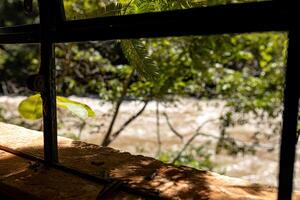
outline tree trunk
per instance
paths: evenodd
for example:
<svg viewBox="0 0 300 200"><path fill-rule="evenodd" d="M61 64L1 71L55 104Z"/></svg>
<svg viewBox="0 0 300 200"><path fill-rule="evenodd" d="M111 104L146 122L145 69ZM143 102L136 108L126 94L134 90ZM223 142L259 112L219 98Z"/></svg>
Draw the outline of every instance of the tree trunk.
<svg viewBox="0 0 300 200"><path fill-rule="evenodd" d="M120 105L121 105L127 93L127 91L130 85L130 82L134 74L135 70L133 68L132 71L125 81L123 87L122 93L116 104L115 110L114 111L113 116L108 129L102 142L101 141L101 146L108 146L111 142L111 136L113 128L114 125L119 112Z"/></svg>

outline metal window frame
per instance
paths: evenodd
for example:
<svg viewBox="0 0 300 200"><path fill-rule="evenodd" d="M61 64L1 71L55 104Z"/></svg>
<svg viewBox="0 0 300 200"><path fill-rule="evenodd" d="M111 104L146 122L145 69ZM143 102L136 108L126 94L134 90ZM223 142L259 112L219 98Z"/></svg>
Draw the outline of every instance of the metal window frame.
<svg viewBox="0 0 300 200"><path fill-rule="evenodd" d="M297 54L300 50L299 30L297 29L299 25L296 21L298 14L291 1L276 0L272 1L224 5L209 7L153 13L106 17L70 21L66 21L63 5L63 0L39 0L40 24L5 27L0 28L0 44L39 43L41 50L41 65L39 74L44 78L45 83L42 91L44 123L44 160L39 160L47 164L77 175L96 181L96 177L62 166L58 163L56 107L54 52L53 44L63 42L72 42L96 40L104 40L142 38L172 36L201 35L274 31L286 31L289 35L288 57L285 78L283 122L280 155L280 168L278 180L279 184L278 200L290 200L293 189L294 166L297 138L297 120L299 105L300 83L298 76L299 72L297 68ZM18 152L6 147L0 147L5 150L24 157L28 156L33 160L37 158Z"/></svg>

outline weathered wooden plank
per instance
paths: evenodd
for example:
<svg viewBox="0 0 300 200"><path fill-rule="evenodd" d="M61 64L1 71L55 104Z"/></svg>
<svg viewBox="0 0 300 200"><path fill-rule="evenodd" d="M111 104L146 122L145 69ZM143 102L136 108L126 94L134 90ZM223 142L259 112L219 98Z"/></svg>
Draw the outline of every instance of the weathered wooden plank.
<svg viewBox="0 0 300 200"><path fill-rule="evenodd" d="M277 193L277 188L255 184L236 178L227 177L207 171L201 171L187 167L175 167L161 162L152 158L141 156L135 156L128 153L120 152L111 148L105 148L94 145L65 138L59 136L58 140L61 163L69 167L75 168L92 175L104 178L116 180L126 183L133 189L144 189L156 192L160 197L168 199L220 199L227 199L229 200L246 198L255 200L264 199L276 199ZM102 187L101 184L86 180L76 176L51 168L39 167L35 168L30 166L35 164L22 158L0 151L0 181L32 194L40 198L46 199L50 197L54 199L67 199L78 195L82 199L95 199ZM0 123L0 144L38 156L43 155L43 136L41 132L29 130L21 127ZM131 197L138 198L130 193L123 192L117 189L114 193Z"/></svg>

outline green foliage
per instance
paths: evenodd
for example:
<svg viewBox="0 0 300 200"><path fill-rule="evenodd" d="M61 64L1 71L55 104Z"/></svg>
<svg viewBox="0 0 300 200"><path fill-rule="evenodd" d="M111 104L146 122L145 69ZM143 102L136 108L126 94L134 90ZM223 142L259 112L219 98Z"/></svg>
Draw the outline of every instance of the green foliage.
<svg viewBox="0 0 300 200"><path fill-rule="evenodd" d="M110 0L105 2L96 0L83 1L77 0L64 0L64 4L66 12L66 17L71 20L74 19L80 19L89 18L110 16L130 14L135 14L149 12L155 12L188 8L202 6L206 4L204 0L150 0L146 1L142 0Z"/></svg>
<svg viewBox="0 0 300 200"><path fill-rule="evenodd" d="M59 136L61 136L66 137L76 141L80 140L80 139L76 134L69 132L67 132L65 133Z"/></svg>
<svg viewBox="0 0 300 200"><path fill-rule="evenodd" d="M120 97L123 83L130 73L132 68L126 64L117 64L113 65L112 62L120 62L125 63L128 61L122 61L126 58L120 58L119 51L122 52L121 47L114 42L101 42L97 43L90 42L82 44L69 43L67 44L60 44L56 46L56 58L57 80L57 91L59 95L68 96L73 94L80 95L88 95L86 94L98 95L101 99L109 101L114 101Z"/></svg>
<svg viewBox="0 0 300 200"><path fill-rule="evenodd" d="M117 3L116 1L110 0L105 3L103 1L95 0L84 1L80 0L65 0L63 1L66 12L66 17L71 20L78 19L91 18L99 16L112 16L119 15L122 9L122 5Z"/></svg>
<svg viewBox="0 0 300 200"><path fill-rule="evenodd" d="M87 105L79 102L74 101L64 97L58 96L57 97L57 105L60 109L61 108L68 110L73 114L78 117L82 119L86 119L89 117L93 117L95 116L95 112Z"/></svg>
<svg viewBox="0 0 300 200"><path fill-rule="evenodd" d="M242 3L258 1L266 1L264 0L146 0L109 0L105 1L93 0L64 0L64 5L66 12L66 16L69 20L90 18L112 16L119 15L132 14L136 14L150 12L157 12L175 10L192 8L197 7L212 6L224 4L237 3Z"/></svg>
<svg viewBox="0 0 300 200"><path fill-rule="evenodd" d="M65 96L73 95L97 95L103 100L115 102L122 96L123 85L133 68L146 79L140 79L135 73L129 85L125 99L156 100L168 102L175 101L177 97L195 97L199 99L215 99L226 100L227 112L220 120L226 137L226 128L242 121L242 117L235 117L237 113L242 114L253 114L256 118L263 117L277 118L282 110L282 96L287 40L286 33L270 32L237 35L233 34L206 36L172 37L149 39L57 44L56 49L57 87L58 94ZM110 0L106 1L90 0L86 1L78 0L64 0L66 12L68 19L78 19L103 16L110 16L190 8L198 6L210 6L220 4L250 2L247 0L152 0L148 1L140 0ZM39 65L37 46L27 45L0 45L0 75L1 83L0 92L11 94L28 94L23 82L29 74L36 73ZM26 23L28 19L16 17L16 22L4 22L8 24ZM86 112L78 111L82 116L86 116ZM63 107L71 107L64 102ZM227 145L219 145L223 147Z"/></svg>
<svg viewBox="0 0 300 200"><path fill-rule="evenodd" d="M29 74L37 73L39 64L38 51L38 45L0 45L0 78L1 82L0 93L9 94L13 94L17 93L22 94L29 94L29 90L25 87L25 81Z"/></svg>
<svg viewBox="0 0 300 200"><path fill-rule="evenodd" d="M41 94L38 94L30 96L21 102L18 107L18 110L21 116L26 119L32 120L36 120L42 118L43 115L42 110L42 99L40 95ZM86 119L86 118L95 116L94 112L90 107L85 104L74 101L71 100L64 97L57 96L57 106L60 108L65 109L69 111L76 116L82 119Z"/></svg>
<svg viewBox="0 0 300 200"><path fill-rule="evenodd" d="M147 49L146 49L141 40L122 40L121 43L122 48L124 53L126 57L130 63L137 71L140 75L147 79L154 80L155 80L158 74L158 70L157 66L154 61L151 57L149 57Z"/></svg>
<svg viewBox="0 0 300 200"><path fill-rule="evenodd" d="M32 120L36 120L42 118L43 114L42 107L42 100L40 94L36 94L28 97L20 103L18 107L18 111L21 116L26 119Z"/></svg>
<svg viewBox="0 0 300 200"><path fill-rule="evenodd" d="M286 56L287 38L286 34L279 34L269 33L264 34L255 35L249 34L236 36L231 38L231 44L234 45L234 52L232 60L236 63L235 65L237 66L242 64L242 68L239 70L226 69L222 71L222 78L218 83L217 91L222 94L229 100L228 105L235 107L235 112L243 112L247 113L252 111L259 116L259 110L263 110L272 117L280 115L283 92L284 70Z"/></svg>
<svg viewBox="0 0 300 200"><path fill-rule="evenodd" d="M38 5L36 0L33 0L32 12L29 13L25 11L24 5L24 1L22 0L1 0L0 3L0 26L13 26L17 25L30 24L37 23L39 19L38 16Z"/></svg>
<svg viewBox="0 0 300 200"><path fill-rule="evenodd" d="M178 166L182 166L182 165L191 167L202 170L212 170L214 166L214 164L211 160L211 154L207 153L205 150L205 145L197 147L192 146L187 149L182 155L174 164ZM164 162L169 163L177 156L178 152L176 151L165 151L167 152L162 152L158 157L158 159Z"/></svg>

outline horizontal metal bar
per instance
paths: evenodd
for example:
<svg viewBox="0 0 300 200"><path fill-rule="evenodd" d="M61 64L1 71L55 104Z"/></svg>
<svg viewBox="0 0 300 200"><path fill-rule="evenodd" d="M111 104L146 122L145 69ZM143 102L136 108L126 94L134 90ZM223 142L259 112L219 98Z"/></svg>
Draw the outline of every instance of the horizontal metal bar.
<svg viewBox="0 0 300 200"><path fill-rule="evenodd" d="M65 22L63 26L53 34L53 41L58 42L69 42L93 40L104 40L132 38L155 37L173 36L217 34L230 33L260 32L265 31L287 31L289 28L289 13L283 6L282 8L271 2L263 2L259 3L254 3L234 4L218 6L164 12L108 17L102 17L91 19L69 21Z"/></svg>
<svg viewBox="0 0 300 200"><path fill-rule="evenodd" d="M179 36L190 35L205 35L212 34L235 33L256 32L273 31L287 31L290 29L289 20L289 13L286 7L281 7L271 2L260 2L258 3L248 3L223 5L211 7L195 8L184 10L150 13L131 15L106 17L102 17L91 19L68 21L63 22L56 30L50 30L52 42L71 42L82 41L103 40L136 38L151 37ZM27 25L14 27L0 28L0 43L36 43L40 41L39 24Z"/></svg>
<svg viewBox="0 0 300 200"><path fill-rule="evenodd" d="M21 25L9 27L0 27L0 35L2 35L14 33L29 33L38 31L40 26L39 24L31 24L29 25Z"/></svg>
<svg viewBox="0 0 300 200"><path fill-rule="evenodd" d="M77 169L65 166L61 164L57 163L53 163L49 166L54 168L55 169L60 170L66 173L71 174L90 181L101 184L109 184L113 182L117 182L118 181L113 179L107 178L102 178L97 176L91 175L85 172L80 171ZM130 187L127 183L121 182L120 183L120 190L122 190L128 192L132 194L138 195L151 199L165 199L161 197L160 197L158 192L157 192L150 190L140 188L136 188ZM17 150L1 145L0 146L0 150L13 154L19 157L33 161L38 162L45 164L47 164L45 160L41 158L28 153L27 153Z"/></svg>
<svg viewBox="0 0 300 200"><path fill-rule="evenodd" d="M3 44L26 43L39 43L40 41L40 33L39 35L40 29L40 25L38 24L34 24L32 25L23 25L11 27L4 27L0 28L0 43Z"/></svg>

